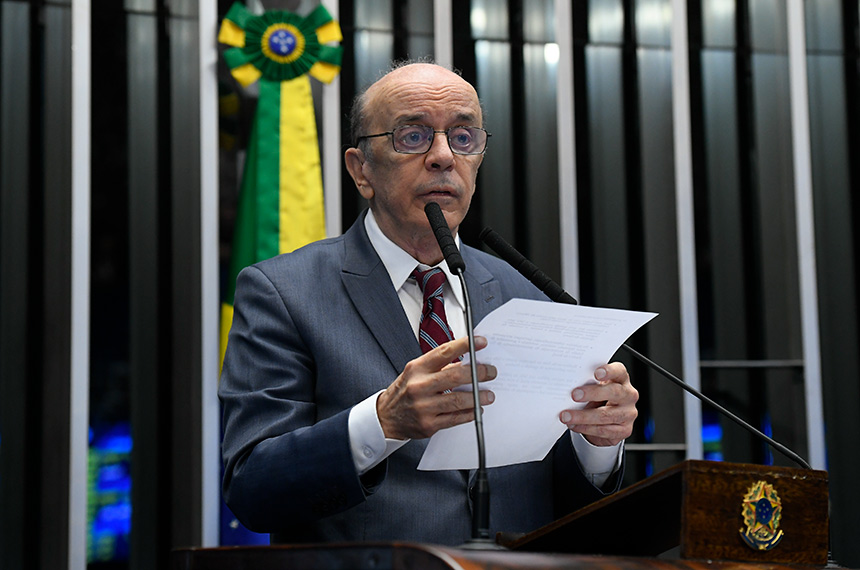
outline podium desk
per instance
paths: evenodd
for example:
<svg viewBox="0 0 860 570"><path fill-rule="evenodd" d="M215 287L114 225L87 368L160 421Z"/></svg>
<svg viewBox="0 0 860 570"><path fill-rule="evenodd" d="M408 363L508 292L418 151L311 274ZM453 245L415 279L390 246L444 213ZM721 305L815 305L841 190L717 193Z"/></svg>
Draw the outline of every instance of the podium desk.
<svg viewBox="0 0 860 570"><path fill-rule="evenodd" d="M418 543L362 543L358 544L333 544L321 545L194 548L174 550L171 559L171 570L361 570L554 570L808 570L816 566L709 561L592 555L559 554L509 551L476 551Z"/></svg>
<svg viewBox="0 0 860 570"><path fill-rule="evenodd" d="M602 568L616 570L764 570L828 568L829 537L828 480L826 471L693 460L687 460L525 535L496 537L506 550L472 550L421 543L393 542L178 549L171 556L173 570L369 569L555 569Z"/></svg>

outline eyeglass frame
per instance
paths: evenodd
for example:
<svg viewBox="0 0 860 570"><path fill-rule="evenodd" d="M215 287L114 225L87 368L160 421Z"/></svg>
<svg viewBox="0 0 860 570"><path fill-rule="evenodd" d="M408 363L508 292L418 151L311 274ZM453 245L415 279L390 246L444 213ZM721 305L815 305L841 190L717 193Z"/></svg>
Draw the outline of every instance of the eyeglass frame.
<svg viewBox="0 0 860 570"><path fill-rule="evenodd" d="M419 152L407 152L398 150L394 142L394 133L400 129L410 127L429 127L426 125L407 124L399 126L390 131L369 135L365 135L357 137L356 142L356 146L364 139L376 138L384 136L391 136L392 147L394 151L400 154L415 155L427 154L431 149L437 133L445 133L447 142L452 153L462 156L475 156L485 154L491 134L485 128L468 125L457 125L444 130L436 130L431 128L432 136L429 140L429 146L425 151ZM486 135L483 148L480 152L466 153L455 151L451 144L449 133L452 129L463 128L467 128L483 131Z"/></svg>

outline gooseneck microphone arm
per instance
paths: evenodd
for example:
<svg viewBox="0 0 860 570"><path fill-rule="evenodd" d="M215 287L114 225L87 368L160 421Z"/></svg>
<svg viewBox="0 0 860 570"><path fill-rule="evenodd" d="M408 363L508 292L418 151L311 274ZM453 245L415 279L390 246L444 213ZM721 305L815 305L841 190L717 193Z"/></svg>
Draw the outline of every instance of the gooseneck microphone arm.
<svg viewBox="0 0 860 570"><path fill-rule="evenodd" d="M478 452L478 465L473 496L474 505L472 515L472 539L463 546L467 548L495 548L495 543L490 539L489 522L489 489L481 404L477 376L477 364L471 306L464 276L465 264L461 256L439 205L430 201L425 207L425 213L449 268L460 279L465 305L465 317L469 348L472 391Z"/></svg>
<svg viewBox="0 0 860 570"><path fill-rule="evenodd" d="M572 297L509 244L496 232L486 226L479 235L480 239L492 249L504 260L516 269L549 297L552 301L570 304L578 304L576 299ZM623 349L655 371L742 427L752 434L804 468L811 469L810 464L793 451L765 434L696 389L626 344L622 344Z"/></svg>

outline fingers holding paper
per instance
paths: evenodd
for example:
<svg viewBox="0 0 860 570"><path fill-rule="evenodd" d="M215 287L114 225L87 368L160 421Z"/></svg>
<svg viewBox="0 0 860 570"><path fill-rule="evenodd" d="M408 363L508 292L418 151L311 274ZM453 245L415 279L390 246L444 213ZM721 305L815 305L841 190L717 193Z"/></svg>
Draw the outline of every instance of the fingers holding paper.
<svg viewBox="0 0 860 570"><path fill-rule="evenodd" d="M377 413L385 437L395 439L418 439L430 437L439 430L472 421L475 416L473 395L471 391L458 391L454 389L471 383L470 367L451 362L468 352L468 339L464 337L441 345L406 364L403 371L387 389L377 398ZM479 383L492 380L498 375L493 365L478 364L477 369ZM485 407L493 402L495 395L490 390L480 390L480 404ZM484 349L488 340L479 336L475 338L476 350Z"/></svg>
<svg viewBox="0 0 860 570"><path fill-rule="evenodd" d="M623 364L615 362L598 368L595 372L594 376L597 383L580 386L572 391L571 396L574 401L587 404L585 408L577 410L569 409L561 412L559 418L570 430L581 434L591 443L596 446L614 446L631 435L634 421L638 415L636 404L640 395L630 382L629 374Z"/></svg>

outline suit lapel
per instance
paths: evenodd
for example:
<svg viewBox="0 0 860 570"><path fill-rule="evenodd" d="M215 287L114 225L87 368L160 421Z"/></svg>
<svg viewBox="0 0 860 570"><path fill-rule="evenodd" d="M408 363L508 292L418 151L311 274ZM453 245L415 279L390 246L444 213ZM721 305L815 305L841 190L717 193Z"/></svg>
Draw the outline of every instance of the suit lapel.
<svg viewBox="0 0 860 570"><path fill-rule="evenodd" d="M389 275L368 239L364 226L363 214L344 235L344 260L341 278L348 294L357 311L397 371L402 371L408 361L422 355L417 341L411 342L403 339L414 339L414 335L396 292L393 287Z"/></svg>
<svg viewBox="0 0 860 570"><path fill-rule="evenodd" d="M472 308L473 323L477 325L485 316L503 304L500 285L494 276L480 261L476 250L466 245L461 245L461 254L467 267L464 274Z"/></svg>

